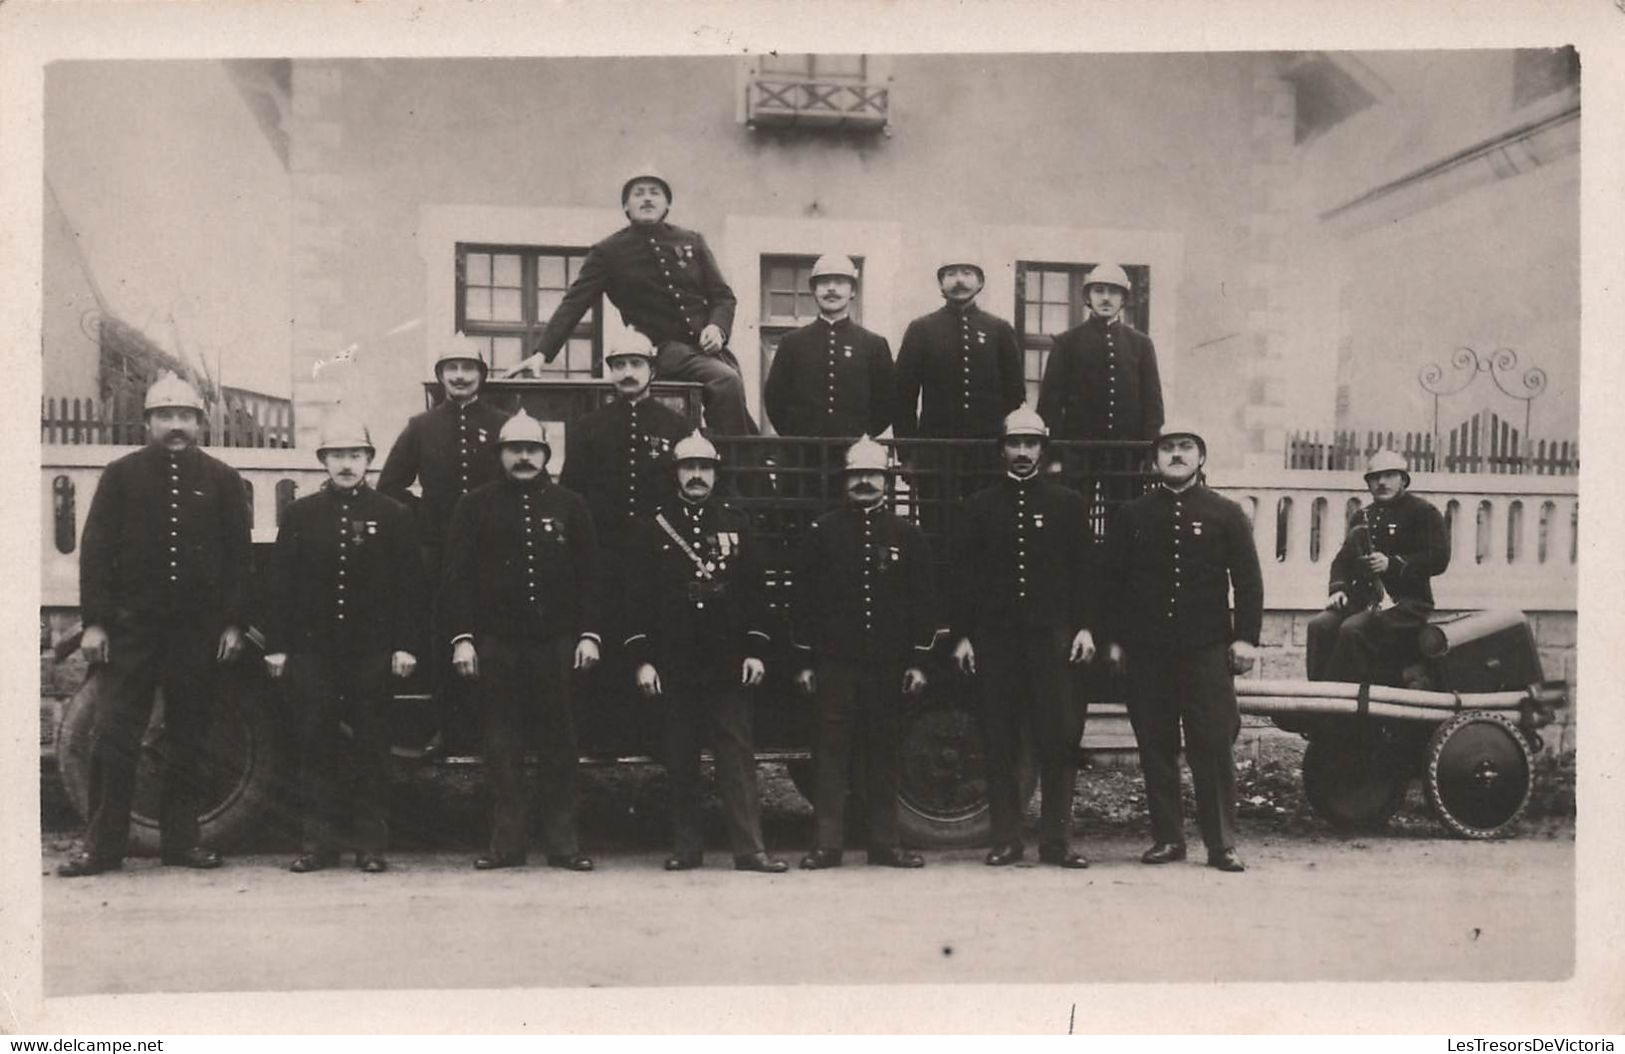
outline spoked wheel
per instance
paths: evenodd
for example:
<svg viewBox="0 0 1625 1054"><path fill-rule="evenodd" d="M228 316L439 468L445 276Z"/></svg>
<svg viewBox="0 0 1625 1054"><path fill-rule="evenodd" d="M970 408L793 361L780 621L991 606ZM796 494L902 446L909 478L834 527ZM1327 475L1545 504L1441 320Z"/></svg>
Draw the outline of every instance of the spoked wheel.
<svg viewBox="0 0 1625 1054"><path fill-rule="evenodd" d="M904 840L913 845L950 847L988 844L992 828L988 802L987 759L980 729L972 713L952 707L937 707L912 716L906 725L900 752L900 824ZM1017 769L1018 791L1022 803L1031 799L1038 778L1030 746L1024 743Z"/></svg>
<svg viewBox="0 0 1625 1054"><path fill-rule="evenodd" d="M1301 764L1306 795L1313 811L1336 829L1348 831L1368 831L1381 828L1401 806L1416 767L1416 751L1414 742L1386 725L1352 726L1337 724L1322 727L1311 733Z"/></svg>
<svg viewBox="0 0 1625 1054"><path fill-rule="evenodd" d="M1501 714L1489 712L1464 712L1436 729L1427 747L1425 783L1428 800L1447 827L1462 838L1489 839L1505 832L1526 809L1532 790L1532 756L1528 742L1513 723Z"/></svg>

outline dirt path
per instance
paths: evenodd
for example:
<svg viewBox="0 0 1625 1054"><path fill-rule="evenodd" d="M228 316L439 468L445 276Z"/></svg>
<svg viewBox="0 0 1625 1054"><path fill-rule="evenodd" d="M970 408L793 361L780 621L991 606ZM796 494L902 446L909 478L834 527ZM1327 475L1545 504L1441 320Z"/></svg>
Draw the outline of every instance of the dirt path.
<svg viewBox="0 0 1625 1054"><path fill-rule="evenodd" d="M655 852L610 853L593 875L568 874L541 867L477 875L466 853L396 853L392 873L367 877L349 869L302 876L287 873L285 856L236 857L218 872L190 873L133 860L127 871L84 880L44 879L45 982L47 995L168 991L812 983L1373 980L1547 980L1568 975L1574 954L1574 843L1568 838L1476 843L1431 838L1307 839L1244 831L1245 876L1224 876L1194 862L1155 869L1136 863L1142 841L1116 834L1085 846L1096 865L1083 873L1036 866L989 870L975 851L930 852L923 872L896 872L850 865L838 871L765 876L733 873L720 852L701 873L666 874ZM48 850L42 862L48 871L61 855Z"/></svg>

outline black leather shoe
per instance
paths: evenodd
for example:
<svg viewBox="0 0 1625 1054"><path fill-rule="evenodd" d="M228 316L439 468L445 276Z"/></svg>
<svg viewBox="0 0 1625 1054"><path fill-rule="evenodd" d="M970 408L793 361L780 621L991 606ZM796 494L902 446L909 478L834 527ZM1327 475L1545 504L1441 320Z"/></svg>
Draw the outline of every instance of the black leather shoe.
<svg viewBox="0 0 1625 1054"><path fill-rule="evenodd" d="M579 853L575 854L550 854L547 858L547 863L551 867L580 872L589 872L594 870L594 864L590 857Z"/></svg>
<svg viewBox="0 0 1625 1054"><path fill-rule="evenodd" d="M179 853L166 853L161 855L162 866L178 866L196 869L213 869L222 866L223 858L219 852L202 847L194 847Z"/></svg>
<svg viewBox="0 0 1625 1054"><path fill-rule="evenodd" d="M735 870L775 874L787 872L789 866L787 862L781 859L771 856L763 850L755 853L736 855L734 859Z"/></svg>
<svg viewBox="0 0 1625 1054"><path fill-rule="evenodd" d="M63 877L82 877L95 875L108 871L121 870L124 862L120 859L99 857L87 852L80 852L72 854L56 868L56 875Z"/></svg>
<svg viewBox="0 0 1625 1054"><path fill-rule="evenodd" d="M841 849L814 849L805 855L801 860L799 865L802 869L815 870L837 867L841 866L843 853Z"/></svg>
<svg viewBox="0 0 1625 1054"><path fill-rule="evenodd" d="M867 853L867 864L873 866L881 866L910 869L924 867L923 857L905 848L898 847L885 849L871 850Z"/></svg>
<svg viewBox="0 0 1625 1054"><path fill-rule="evenodd" d="M387 860L382 855L366 854L358 854L356 861L357 868L362 872L372 874L385 872L388 868Z"/></svg>
<svg viewBox="0 0 1625 1054"><path fill-rule="evenodd" d="M664 863L664 869L668 871L685 871L699 868L702 864L702 857L698 855L674 854L666 859Z"/></svg>
<svg viewBox="0 0 1625 1054"><path fill-rule="evenodd" d="M1141 856L1141 862L1145 864L1161 864L1179 861L1186 859L1186 846L1181 843L1159 843L1155 844Z"/></svg>
<svg viewBox="0 0 1625 1054"><path fill-rule="evenodd" d="M1018 844L1008 843L1007 844L995 845L986 856L984 861L987 866L1006 866L1024 858L1024 847Z"/></svg>
<svg viewBox="0 0 1625 1054"><path fill-rule="evenodd" d="M526 863L526 854L518 853L489 853L477 857L474 863L474 867L479 870L490 870L522 866Z"/></svg>
<svg viewBox="0 0 1625 1054"><path fill-rule="evenodd" d="M1244 872L1246 868L1234 848L1208 852L1207 865L1224 872L1237 873Z"/></svg>
<svg viewBox="0 0 1625 1054"><path fill-rule="evenodd" d="M1044 863L1054 864L1066 869L1085 869L1089 867L1089 862L1087 858L1065 846L1041 846L1039 850L1039 860Z"/></svg>
<svg viewBox="0 0 1625 1054"><path fill-rule="evenodd" d="M289 871L296 873L307 873L321 870L335 866L338 862L338 853L311 852L300 855L289 866Z"/></svg>

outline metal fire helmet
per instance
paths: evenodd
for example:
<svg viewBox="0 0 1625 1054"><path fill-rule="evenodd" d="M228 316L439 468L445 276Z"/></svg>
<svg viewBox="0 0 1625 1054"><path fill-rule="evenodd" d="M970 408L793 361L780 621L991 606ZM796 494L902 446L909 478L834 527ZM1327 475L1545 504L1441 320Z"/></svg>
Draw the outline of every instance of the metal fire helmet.
<svg viewBox="0 0 1625 1054"><path fill-rule="evenodd" d="M845 456L844 471L849 472L860 471L864 472L873 471L890 472L890 457L887 448L865 434L850 446Z"/></svg>
<svg viewBox="0 0 1625 1054"><path fill-rule="evenodd" d="M326 417L322 426L316 451L318 458L327 450L365 448L371 456L377 452L366 425L357 418L341 410L335 410Z"/></svg>
<svg viewBox="0 0 1625 1054"><path fill-rule="evenodd" d="M1003 436L1007 438L1015 436L1034 436L1047 439L1049 435L1049 428L1041 416L1033 409L1024 403L1005 417L1003 425Z"/></svg>
<svg viewBox="0 0 1625 1054"><path fill-rule="evenodd" d="M721 457L713 443L697 429L674 445L673 460L678 463L699 460L719 462Z"/></svg>
<svg viewBox="0 0 1625 1054"><path fill-rule="evenodd" d="M645 165L638 168L626 178L621 187L620 198L623 208L627 205L631 186L640 180L651 180L660 184L664 191L669 205L673 200L672 188L669 182L658 169L649 165Z"/></svg>
<svg viewBox="0 0 1625 1054"><path fill-rule="evenodd" d="M454 361L467 361L475 363L479 366L482 380L489 375L489 367L477 350L469 346L452 344L443 348L438 354L434 364L434 373L438 378L440 371L440 367L446 363Z"/></svg>
<svg viewBox="0 0 1625 1054"><path fill-rule="evenodd" d="M1089 272L1084 280L1085 291L1091 285L1100 284L1116 286L1120 288L1127 297L1132 291L1132 286L1124 269L1116 264L1099 264Z"/></svg>
<svg viewBox="0 0 1625 1054"><path fill-rule="evenodd" d="M954 256L946 259L940 264L936 271L937 282L941 282L944 272L951 267L968 267L975 270L979 281L985 284L985 273L981 264L967 256Z"/></svg>
<svg viewBox="0 0 1625 1054"><path fill-rule="evenodd" d="M551 451L543 425L522 408L505 422L499 434L498 446L515 443L537 443L542 445L551 455Z"/></svg>
<svg viewBox="0 0 1625 1054"><path fill-rule="evenodd" d="M1387 449L1377 451L1370 457L1364 476L1368 479L1375 475L1387 472L1396 471L1402 473L1408 486L1410 479L1409 468L1407 460L1403 454Z"/></svg>
<svg viewBox="0 0 1625 1054"><path fill-rule="evenodd" d="M655 355L654 346L647 336L635 329L626 329L613 340L603 358L606 363L614 358L637 356L653 362Z"/></svg>
<svg viewBox="0 0 1625 1054"><path fill-rule="evenodd" d="M855 285L859 280L859 273L857 267L849 257L839 254L825 254L817 259L809 276L809 286L820 277L836 276L849 278Z"/></svg>
<svg viewBox="0 0 1625 1054"><path fill-rule="evenodd" d="M1193 427L1188 426L1185 422L1176 420L1164 424L1160 430L1155 442L1159 444L1166 439L1174 437L1188 437L1195 440L1203 457L1207 455L1207 445L1201 433Z"/></svg>
<svg viewBox="0 0 1625 1054"><path fill-rule="evenodd" d="M205 411L202 400L193 386L172 372L165 372L147 390L144 403L144 412L162 408L189 408L201 414Z"/></svg>

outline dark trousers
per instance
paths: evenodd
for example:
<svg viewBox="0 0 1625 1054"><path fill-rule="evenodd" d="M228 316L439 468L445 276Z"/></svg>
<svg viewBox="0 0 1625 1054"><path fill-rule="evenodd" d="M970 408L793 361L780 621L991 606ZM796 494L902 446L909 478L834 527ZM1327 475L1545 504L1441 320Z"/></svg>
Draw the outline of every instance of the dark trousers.
<svg viewBox="0 0 1625 1054"><path fill-rule="evenodd" d="M329 854L341 850L341 831L348 826L354 851L368 855L380 854L387 848L389 795L391 777L390 742L386 720L389 699L390 653L383 652L354 655L327 655L298 651L288 656L286 671L287 690L298 733L298 772L302 803L304 851ZM348 724L352 733L352 757L344 758L340 722Z"/></svg>
<svg viewBox="0 0 1625 1054"><path fill-rule="evenodd" d="M704 847L700 791L701 749L708 741L712 747L719 792L732 852L737 856L763 851L759 796L752 730L751 696L739 685L674 684L668 677L662 696L665 713L665 761L670 782L670 802L676 855L700 857Z"/></svg>
<svg viewBox="0 0 1625 1054"><path fill-rule="evenodd" d="M1084 709L1072 669L1067 660L1072 637L1063 629L1035 629L1024 633L1017 631L995 633L974 641L981 685L980 718L987 751L989 798L994 844L1021 844L1022 803L1018 787L1020 748L1024 734L1031 740L1040 770L1041 812L1040 845L1064 848L1070 841L1071 811L1077 773L1077 747L1084 728Z"/></svg>
<svg viewBox="0 0 1625 1054"><path fill-rule="evenodd" d="M1130 695L1129 714L1139 749L1154 841L1178 845L1184 843L1179 763L1183 726L1184 752L1194 780L1198 822L1204 842L1210 852L1234 847L1236 779L1233 746L1241 725L1228 659L1228 644L1221 643L1193 649L1160 651L1149 647L1127 649L1126 660Z"/></svg>
<svg viewBox="0 0 1625 1054"><path fill-rule="evenodd" d="M894 661L864 661L824 657L819 660L815 669L818 718L814 749L816 784L814 804L817 848L838 850L844 847L844 814L855 748L867 813L868 847L871 851L897 848L901 844L898 826L898 755L901 731L901 706L902 664Z"/></svg>
<svg viewBox="0 0 1625 1054"><path fill-rule="evenodd" d="M758 435L760 430L748 410L738 363L732 352L726 348L715 354L706 354L696 346L678 341L664 341L658 347L655 373L660 380L697 382L704 386L703 398L705 425L713 435Z"/></svg>
<svg viewBox="0 0 1625 1054"><path fill-rule="evenodd" d="M534 740L539 762L540 793L545 851L550 856L578 853L576 824L575 781L578 753L572 713L574 639L564 634L543 642L487 635L475 638L479 674L483 752L494 811L490 846L492 853L523 857L529 849L529 799L524 778L524 755L527 742Z"/></svg>
<svg viewBox="0 0 1625 1054"><path fill-rule="evenodd" d="M92 670L102 680L94 717L90 764L86 851L99 858L122 859L127 850L135 780L157 688L162 688L164 697L163 734L152 755L159 765L160 792L159 811L161 852L165 855L184 853L198 843L198 813L203 802L202 746L217 685L219 629L193 621L123 614L104 627L109 636L109 661Z"/></svg>
<svg viewBox="0 0 1625 1054"><path fill-rule="evenodd" d="M1365 609L1353 613L1328 609L1313 617L1307 625L1306 665L1309 679L1400 686L1405 665L1415 659L1417 631L1427 623L1430 609L1422 605L1402 602L1384 611Z"/></svg>

